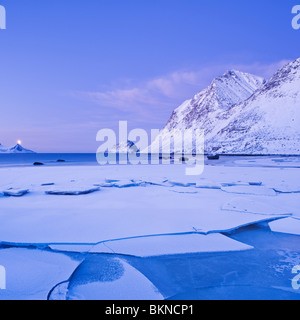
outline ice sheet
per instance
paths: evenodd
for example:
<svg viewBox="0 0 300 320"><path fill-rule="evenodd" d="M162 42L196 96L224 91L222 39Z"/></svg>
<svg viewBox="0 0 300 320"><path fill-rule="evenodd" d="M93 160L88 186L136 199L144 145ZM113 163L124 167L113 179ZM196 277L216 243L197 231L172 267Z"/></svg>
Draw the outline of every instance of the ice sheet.
<svg viewBox="0 0 300 320"><path fill-rule="evenodd" d="M291 214L294 213L286 209L278 207L279 206L274 206L270 203L261 201L257 199L253 199L243 198L239 197L241 198L235 198L223 204L222 208L223 210L232 211L236 211L244 213L248 213L272 215L284 215Z"/></svg>
<svg viewBox="0 0 300 320"><path fill-rule="evenodd" d="M70 185L62 186L57 186L52 188L45 191L46 194L51 195L75 195L73 196L80 195L84 195L92 193L100 190L100 188L98 187L85 186L73 184L68 184Z"/></svg>
<svg viewBox="0 0 300 320"><path fill-rule="evenodd" d="M0 300L46 300L49 292L52 288L54 286L61 281L68 279L81 261L74 260L69 257L62 254L55 253L38 250L34 250L15 248L9 249L0 249L0 263L6 268L6 290L0 290Z"/></svg>
<svg viewBox="0 0 300 320"><path fill-rule="evenodd" d="M295 219L291 217L291 218L276 221L269 223L269 225L272 231L275 232L285 233L289 234L300 235L300 221L299 219Z"/></svg>
<svg viewBox="0 0 300 320"><path fill-rule="evenodd" d="M171 187L149 184L145 187L125 188L102 188L100 192L96 192L76 197L59 196L50 196L45 194L45 190L56 189L60 191L68 191L70 185L87 188L107 179L116 180L123 182L134 181L146 181L148 176L152 182L163 183L168 180L186 183L192 180L185 175L185 166L168 165L166 166L84 166L78 167L74 166L27 168L1 168L0 190L5 186L24 185L25 181L30 187L31 193L24 197L19 198L5 197L0 197L0 217L2 222L0 226L1 241L5 243L14 243L75 244L96 244L102 241L119 239L140 236L188 233L196 231L207 233L230 230L269 219L267 215L261 215L222 210L223 204L229 202L232 198L232 193L224 192L219 189L213 189L175 186ZM252 168L247 169L235 167L207 166L202 177L194 178L205 183L220 181L229 183L243 181L262 181L269 186L284 180L287 184L295 179L297 172L295 168L282 171L280 169ZM298 194L279 194L275 197L248 195L244 196L260 199L271 204L276 201L274 205L293 212L299 207ZM52 188L40 185L48 181L56 183ZM229 188L246 188L248 193L253 186L234 186ZM266 190L261 186L254 186L258 190ZM270 220L277 217L270 215Z"/></svg>
<svg viewBox="0 0 300 320"><path fill-rule="evenodd" d="M289 185L285 184L281 184L279 185L275 185L273 189L277 192L282 193L300 193L300 186L298 183L297 185L293 184L291 185L290 183Z"/></svg>
<svg viewBox="0 0 300 320"><path fill-rule="evenodd" d="M28 192L29 194L29 189L9 188L11 189L3 190L2 192L0 191L3 195L4 196L20 197L26 195Z"/></svg>
<svg viewBox="0 0 300 320"><path fill-rule="evenodd" d="M68 291L67 299L72 300L163 300L164 298L153 284L142 274L122 259L111 257L106 257L96 256L86 260L80 266L72 276ZM91 279L89 275L91 273L95 276Z"/></svg>
<svg viewBox="0 0 300 320"><path fill-rule="evenodd" d="M276 196L276 192L273 189L264 187L262 186L252 186L248 185L250 186L236 186L222 187L222 190L229 193L244 194L254 195L269 196Z"/></svg>
<svg viewBox="0 0 300 320"><path fill-rule="evenodd" d="M231 239L223 235L215 233L217 234L202 235L200 234L189 234L166 236L157 236L136 238L118 241L113 241L102 243L94 247L90 252L93 253L113 253L125 255L130 255L144 257L164 255L172 255L189 253L219 252L248 250L253 248L249 246Z"/></svg>

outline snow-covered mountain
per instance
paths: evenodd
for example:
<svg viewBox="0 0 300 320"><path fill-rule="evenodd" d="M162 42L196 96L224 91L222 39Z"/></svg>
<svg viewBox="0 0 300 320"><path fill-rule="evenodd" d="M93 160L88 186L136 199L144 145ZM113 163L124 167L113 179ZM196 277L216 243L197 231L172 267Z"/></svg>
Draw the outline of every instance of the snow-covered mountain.
<svg viewBox="0 0 300 320"><path fill-rule="evenodd" d="M207 150L222 153L231 153L238 154L242 153L251 154L300 154L300 58L283 67L266 83L247 100L242 103L231 108L226 115L227 119L221 123L221 127L216 134L207 141Z"/></svg>
<svg viewBox="0 0 300 320"><path fill-rule="evenodd" d="M209 87L197 94L190 100L186 101L174 111L169 121L152 145L155 149L161 138L162 145L168 144L171 136L175 138L182 135L182 131L188 129L203 129L205 132L205 138L213 136L215 131L219 126L219 122L224 119L228 110L233 106L243 101L251 96L265 81L264 79L253 75L233 70L227 72L222 76L214 79ZM176 152L181 152L181 150L173 150Z"/></svg>
<svg viewBox="0 0 300 320"><path fill-rule="evenodd" d="M19 144L14 145L16 146L10 147L6 147L1 144L0 145L0 153L35 153L32 151L24 148Z"/></svg>
<svg viewBox="0 0 300 320"><path fill-rule="evenodd" d="M185 102L174 111L169 121L152 145L154 149L160 141L162 145L169 143L170 137L182 136L182 131L189 129L195 130L200 129L204 130L205 138L205 151L209 153L258 154L300 154L300 58L280 69L268 82L257 76L237 71L228 71L224 75L213 80L208 88L195 95L192 99ZM182 150L173 150L178 153Z"/></svg>

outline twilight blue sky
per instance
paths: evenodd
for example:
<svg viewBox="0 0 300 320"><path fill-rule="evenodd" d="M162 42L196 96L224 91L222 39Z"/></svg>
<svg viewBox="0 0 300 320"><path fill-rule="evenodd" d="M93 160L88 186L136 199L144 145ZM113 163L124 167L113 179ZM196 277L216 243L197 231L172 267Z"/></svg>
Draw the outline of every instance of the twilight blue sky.
<svg viewBox="0 0 300 320"><path fill-rule="evenodd" d="M97 131L104 128L117 129L119 120L128 120L130 128L161 129L168 120L173 109L209 84L213 77L222 74L228 69L233 68L267 77L288 61L300 57L300 31L291 29L292 7L300 2L295 0L85 0L0 0L7 12L7 30L0 30L0 143L13 146L18 139L22 139L24 147L40 152L96 152L99 143L95 141Z"/></svg>

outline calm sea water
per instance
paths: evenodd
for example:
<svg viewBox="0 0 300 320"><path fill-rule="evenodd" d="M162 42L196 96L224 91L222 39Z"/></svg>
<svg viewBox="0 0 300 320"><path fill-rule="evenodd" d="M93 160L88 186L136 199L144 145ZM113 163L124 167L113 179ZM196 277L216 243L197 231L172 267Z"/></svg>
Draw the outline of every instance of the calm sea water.
<svg viewBox="0 0 300 320"><path fill-rule="evenodd" d="M23 154L0 154L0 167L21 166L32 166L36 162L42 163L48 166L52 166L61 165L59 166L68 165L99 165L97 161L96 154L94 153L49 153ZM148 156L149 164L151 160L151 155ZM117 162L120 156L117 153ZM113 154L112 157L116 157Z"/></svg>
<svg viewBox="0 0 300 320"><path fill-rule="evenodd" d="M90 166L93 165L98 166L97 158L95 153L56 153L18 154L0 154L0 167L33 166L33 163L38 162L42 163L47 166L55 166L86 165ZM292 156L294 157L282 156L221 156L219 160L215 161L216 160L209 161L205 156L205 164L214 165L236 165L235 160L248 160L248 164L243 164L243 166L272 166L272 164L277 167L279 163L282 168L287 161L289 167L293 167L293 164L288 162L295 162L294 167L299 169L300 156ZM264 164L260 162L256 164L256 160L264 160L268 159L273 160L269 163ZM151 156L149 153L148 158L149 165L151 163ZM159 155L165 159L169 159L170 156ZM169 163L173 163L174 158L172 155ZM113 160L116 155L111 155ZM119 158L117 153L117 163ZM162 164L162 158L159 163ZM129 160L127 164L130 164Z"/></svg>
<svg viewBox="0 0 300 320"><path fill-rule="evenodd" d="M32 166L34 162L39 162L51 166L59 164L62 165L97 165L96 153L90 154L84 154L56 153L42 154L36 153L38 154L0 154L0 167L7 166ZM64 160L64 162L60 162L57 160Z"/></svg>

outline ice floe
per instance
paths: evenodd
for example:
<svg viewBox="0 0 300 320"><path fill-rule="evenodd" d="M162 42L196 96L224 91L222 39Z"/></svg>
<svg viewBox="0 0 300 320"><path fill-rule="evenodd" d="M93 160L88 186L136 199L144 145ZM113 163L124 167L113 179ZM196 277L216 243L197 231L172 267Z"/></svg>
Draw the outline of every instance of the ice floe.
<svg viewBox="0 0 300 320"><path fill-rule="evenodd" d="M293 217L289 217L291 218L276 221L270 222L269 225L272 231L274 232L285 233L289 234L300 235L300 220L298 219L294 219Z"/></svg>
<svg viewBox="0 0 300 320"><path fill-rule="evenodd" d="M70 279L67 296L67 300L161 300L165 299L162 295L150 280L149 280L141 273L122 259L115 257L107 257L100 255L95 255L88 258L79 266Z"/></svg>
<svg viewBox="0 0 300 320"><path fill-rule="evenodd" d="M232 211L236 211L246 213L250 213L266 215L285 215L292 214L292 212L286 209L281 208L277 206L272 205L272 204L261 201L257 199L240 198L236 198L230 200L224 204L223 203L222 210Z"/></svg>
<svg viewBox="0 0 300 320"><path fill-rule="evenodd" d="M141 181L136 181L132 179L115 180L107 179L106 180L104 183L96 184L95 185L95 186L99 185L98 186L106 188L121 188L119 189L125 188L136 187L140 186L145 182Z"/></svg>
<svg viewBox="0 0 300 320"><path fill-rule="evenodd" d="M46 194L51 195L80 195L89 194L100 190L100 188L98 187L88 187L72 185L68 185L70 186L64 186L58 187L51 189L45 191Z"/></svg>
<svg viewBox="0 0 300 320"><path fill-rule="evenodd" d="M281 184L273 187L274 190L279 193L300 193L300 185L291 185Z"/></svg>
<svg viewBox="0 0 300 320"><path fill-rule="evenodd" d="M252 195L271 196L276 196L276 192L273 189L264 187L262 186L252 186L248 185L250 186L234 186L222 187L221 190L229 193L244 194Z"/></svg>
<svg viewBox="0 0 300 320"><path fill-rule="evenodd" d="M82 260L75 260L63 254L55 253L32 249L11 248L9 249L0 249L0 263L5 267L6 273L6 290L0 290L0 300L46 300L49 292L58 282L68 279Z"/></svg>
<svg viewBox="0 0 300 320"><path fill-rule="evenodd" d="M206 208L202 211L195 206L191 211L180 198L181 205L175 200L178 194L165 190L166 205L173 201L176 206L166 211L162 206L161 210L151 205L152 198L149 199L149 204L142 208L140 202L144 203L143 198L133 201L128 201L132 193L122 194L122 199L118 199L112 195L115 203L105 203L102 196L93 194L90 198L82 197L78 200L66 198L60 205L60 210L53 204L48 203L48 207L41 210L39 203L30 209L30 213L23 214L16 208L5 211L5 223L0 224L1 242L6 243L31 244L95 244L103 241L142 236L186 233L197 232L205 234L230 231L246 225L259 223L275 219L282 218L282 216L267 216L247 213L216 211L214 207ZM196 194L188 195L191 205L195 205L200 195ZM125 197L129 203L124 213L123 201ZM99 206L98 202L102 204L102 210ZM22 203L23 209L26 204Z"/></svg>
<svg viewBox="0 0 300 320"><path fill-rule="evenodd" d="M170 180L166 183L169 185L173 187L173 186L176 187L187 187L196 186L196 182L192 182L178 181L174 181Z"/></svg>
<svg viewBox="0 0 300 320"><path fill-rule="evenodd" d="M221 183L209 181L199 181L197 182L195 187L197 188L210 189L221 189L222 187Z"/></svg>
<svg viewBox="0 0 300 320"><path fill-rule="evenodd" d="M3 196L20 197L26 195L28 192L29 194L29 189L10 188L6 190L4 190L1 192L0 193L4 194L3 195Z"/></svg>
<svg viewBox="0 0 300 320"><path fill-rule="evenodd" d="M208 235L194 234L168 235L164 236L143 237L127 239L116 241L112 241L101 243L93 248L90 252L93 253L111 253L144 257L164 255L172 255L190 253L224 252L248 250L252 248L252 247L231 239L223 235L217 233Z"/></svg>

